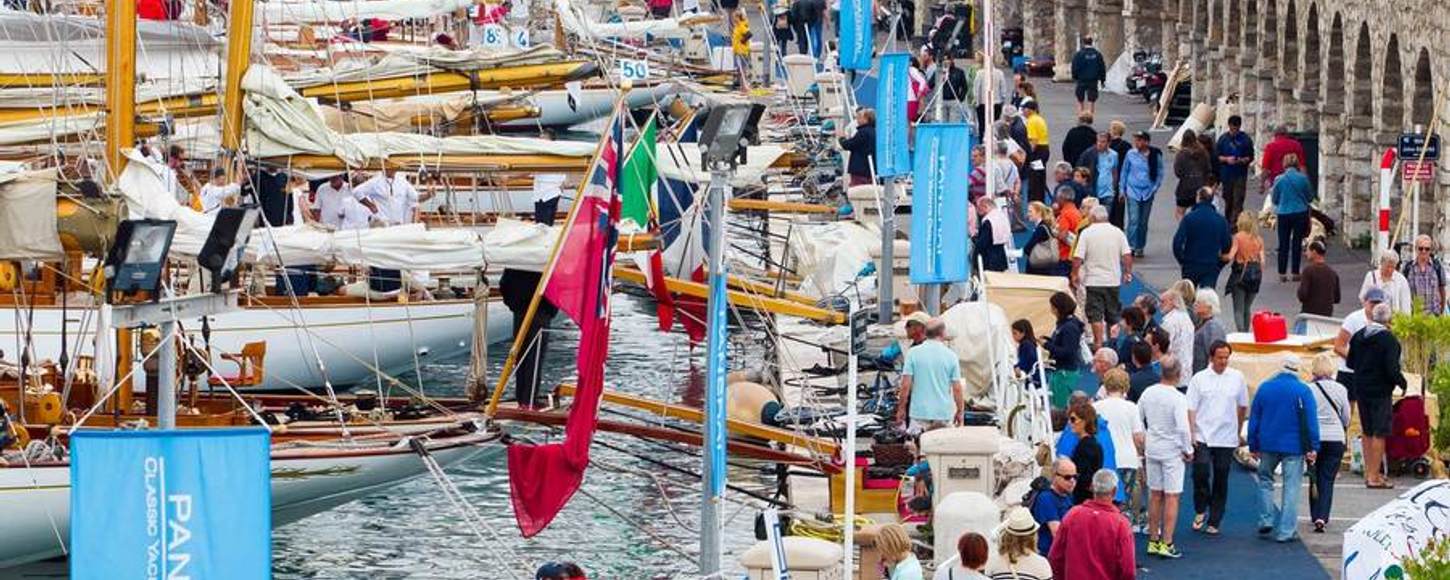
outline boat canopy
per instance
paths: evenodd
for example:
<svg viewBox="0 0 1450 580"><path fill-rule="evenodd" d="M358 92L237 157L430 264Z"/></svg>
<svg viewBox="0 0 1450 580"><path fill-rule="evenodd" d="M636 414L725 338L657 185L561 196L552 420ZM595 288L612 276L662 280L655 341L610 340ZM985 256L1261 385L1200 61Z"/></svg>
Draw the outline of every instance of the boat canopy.
<svg viewBox="0 0 1450 580"><path fill-rule="evenodd" d="M344 2L333 0L275 1L257 3L260 14L265 22L294 24L303 23L336 23L351 19L378 18L391 21L427 18L442 15L469 8L474 4L473 0L367 0Z"/></svg>
<svg viewBox="0 0 1450 580"><path fill-rule="evenodd" d="M36 171L19 171L0 173L0 260L53 260L63 257L63 250L57 227L56 207L57 185L57 172L54 168Z"/></svg>
<svg viewBox="0 0 1450 580"><path fill-rule="evenodd" d="M420 224L341 231L334 231L317 225L303 224L254 230L245 255L245 261L271 264L300 265L336 263L413 271L460 271L482 268L489 262L482 237L469 228L430 230ZM177 221L177 229L171 248L173 255L195 258L213 227L215 216L201 213L179 204L166 186L168 169L164 165L142 155L133 149L125 152L129 161L118 180L118 185L133 219L146 218Z"/></svg>
<svg viewBox="0 0 1450 580"><path fill-rule="evenodd" d="M105 73L105 20L93 17L43 14L0 8L0 74L71 73ZM163 79L178 80L213 74L220 68L220 42L205 29L185 21L162 21L138 20L138 49L135 56L135 68L138 78L152 80ZM50 81L36 86L51 86Z"/></svg>
<svg viewBox="0 0 1450 580"><path fill-rule="evenodd" d="M710 14L688 14L677 17L626 22L598 22L585 12L583 8L575 5L569 0L554 0L555 9L562 27L568 32L588 39L642 39L646 37L669 39L682 39L688 37L692 27L708 25L718 21L720 17Z"/></svg>
<svg viewBox="0 0 1450 580"><path fill-rule="evenodd" d="M254 64L241 82L246 95L247 141L250 154L259 157L281 157L300 154L333 155L350 166L362 167L371 162L400 156L489 155L544 155L585 158L593 154L596 145L589 143L488 135L439 137L406 133L365 133L341 134L329 127L315 104L301 96L270 68Z"/></svg>
<svg viewBox="0 0 1450 580"><path fill-rule="evenodd" d="M544 64L555 64L569 59L561 52L549 45L537 44L525 49L491 49L479 47L465 50L454 50L439 46L418 47L377 45L385 52L376 58L354 58L341 61L336 66L308 69L292 73L286 77L287 84L297 88L303 88L338 83L363 82L403 76L418 75L433 72L465 72Z"/></svg>

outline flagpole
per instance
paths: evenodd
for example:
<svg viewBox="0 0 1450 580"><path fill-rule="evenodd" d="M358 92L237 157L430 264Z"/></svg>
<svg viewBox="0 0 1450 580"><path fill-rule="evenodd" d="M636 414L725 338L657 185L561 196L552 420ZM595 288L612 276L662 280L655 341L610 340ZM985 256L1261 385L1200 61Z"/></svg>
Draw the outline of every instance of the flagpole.
<svg viewBox="0 0 1450 580"><path fill-rule="evenodd" d="M524 343L538 310L544 290L554 271L559 252L577 216L584 188L588 186L588 172L592 170L599 161L606 144L613 137L606 135L599 143L586 171L586 177L578 186L575 197L565 221L551 248L544 270L532 296L519 331L516 335L507 356L497 382L484 411L486 417L494 418L504 390L516 365ZM612 127L618 116L627 89L623 89L615 102L608 126Z"/></svg>
<svg viewBox="0 0 1450 580"><path fill-rule="evenodd" d="M721 512L726 475L725 416L725 400L727 365L726 289L727 275L723 254L725 224L724 219L725 200L730 196L729 171L712 168L708 200L710 232L708 246L709 282L707 352L707 368L702 473L705 484L701 507L700 574L705 578L720 578L723 548Z"/></svg>

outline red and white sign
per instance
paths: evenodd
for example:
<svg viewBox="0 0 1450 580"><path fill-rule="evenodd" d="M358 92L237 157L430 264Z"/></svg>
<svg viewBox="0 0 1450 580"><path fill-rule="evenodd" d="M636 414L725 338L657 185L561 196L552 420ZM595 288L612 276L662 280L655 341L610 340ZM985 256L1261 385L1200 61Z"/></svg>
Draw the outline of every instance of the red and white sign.
<svg viewBox="0 0 1450 580"><path fill-rule="evenodd" d="M1416 161L1404 160L1402 166L1403 181L1412 182L1428 183L1433 182L1436 169L1436 162L1432 161Z"/></svg>

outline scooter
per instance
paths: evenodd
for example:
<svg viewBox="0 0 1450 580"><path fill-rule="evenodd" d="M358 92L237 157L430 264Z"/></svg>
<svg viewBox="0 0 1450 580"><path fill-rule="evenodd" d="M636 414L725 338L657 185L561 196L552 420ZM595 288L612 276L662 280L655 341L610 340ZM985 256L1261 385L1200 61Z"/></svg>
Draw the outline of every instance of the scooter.
<svg viewBox="0 0 1450 580"><path fill-rule="evenodd" d="M1150 53L1139 50L1133 54L1134 66L1125 82L1130 93L1140 95L1149 103L1158 101L1165 89L1168 74L1163 70L1162 55L1156 52Z"/></svg>

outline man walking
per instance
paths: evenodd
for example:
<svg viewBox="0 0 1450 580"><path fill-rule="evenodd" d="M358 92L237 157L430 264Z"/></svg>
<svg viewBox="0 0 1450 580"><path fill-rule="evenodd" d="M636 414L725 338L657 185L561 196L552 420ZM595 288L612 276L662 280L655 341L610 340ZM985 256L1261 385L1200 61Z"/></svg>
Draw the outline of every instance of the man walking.
<svg viewBox="0 0 1450 580"><path fill-rule="evenodd" d="M1071 280L1076 284L1080 284L1086 288L1085 312L1093 332L1093 350L1103 347L1107 327L1118 323L1121 308L1119 296L1120 285L1131 281L1133 260L1131 250L1123 232L1107 222L1108 217L1106 208L1099 206L1092 209L1090 216L1093 222L1078 237L1077 244L1073 254Z"/></svg>
<svg viewBox="0 0 1450 580"><path fill-rule="evenodd" d="M1280 542L1290 542L1296 538L1297 514L1305 461L1313 461L1319 446L1319 429L1315 399L1309 388L1299 377L1299 355L1285 354L1281 371L1260 385L1254 397L1248 422L1247 442L1250 450L1259 461L1257 473L1261 511L1258 522L1258 533ZM1282 504L1274 503L1275 472L1281 465L1283 473Z"/></svg>
<svg viewBox="0 0 1450 580"><path fill-rule="evenodd" d="M1111 469L1101 469L1092 475L1091 489L1093 497L1069 512L1063 520L1048 557L1056 580L1132 580L1136 575L1135 548L1131 529L1112 501L1119 484L1117 475Z"/></svg>
<svg viewBox="0 0 1450 580"><path fill-rule="evenodd" d="M1307 159L1302 144L1291 136L1288 125L1275 125L1272 132L1272 139L1267 143L1263 152L1262 166L1264 181L1264 189L1267 190L1284 170L1286 156L1292 154L1295 159L1302 161Z"/></svg>
<svg viewBox="0 0 1450 580"><path fill-rule="evenodd" d="M1083 152L1076 161L1078 168L1085 168L1091 172L1089 187L1093 196L1098 200L1099 204L1106 208L1111 212L1111 208L1117 188L1118 173L1116 168L1118 164L1118 154L1110 148L1111 137L1109 133L1103 132L1098 134L1093 147Z"/></svg>
<svg viewBox="0 0 1450 580"><path fill-rule="evenodd" d="M1309 264L1302 269L1297 295L1301 305L1301 313L1328 317L1333 315L1334 306L1341 300L1339 277L1333 268L1326 263L1325 256L1327 250L1323 241L1316 240L1307 244L1306 255ZM1440 293L1443 298L1443 285Z"/></svg>
<svg viewBox="0 0 1450 580"><path fill-rule="evenodd" d="M1160 383L1147 389L1138 402L1140 419L1145 429L1139 442L1144 451L1147 486L1149 491L1148 524L1148 554L1178 559L1183 554L1177 549L1174 539L1186 465L1193 460L1194 447L1186 397L1176 388L1183 374L1183 362L1169 354L1161 359L1162 379Z"/></svg>
<svg viewBox="0 0 1450 580"><path fill-rule="evenodd" d="M1172 242L1173 253L1181 268L1182 277L1192 281L1199 288L1214 288L1224 263L1223 256L1232 246L1232 237L1229 230L1229 223L1212 205L1214 191L1205 186L1198 191L1196 204L1181 221Z"/></svg>
<svg viewBox="0 0 1450 580"><path fill-rule="evenodd" d="M1094 117L1092 113L1084 111L1077 114L1078 124L1069 130L1064 137L1061 147L1063 155L1062 159L1070 163L1075 162L1081 157L1083 153L1093 146L1097 137L1097 132L1093 127Z"/></svg>
<svg viewBox="0 0 1450 580"><path fill-rule="evenodd" d="M1215 153L1219 161L1221 182L1225 204L1225 216L1229 223L1235 223L1238 215L1243 209L1249 167L1253 163L1254 145L1251 137L1242 131L1242 118L1236 114L1229 118L1227 132L1218 139L1215 148Z"/></svg>
<svg viewBox="0 0 1450 580"><path fill-rule="evenodd" d="M1361 425L1364 436L1364 470L1367 488L1388 489L1395 487L1385 477L1382 469L1385 450L1385 437L1390 433L1392 425L1392 398L1395 388L1405 389L1407 382L1400 368L1401 344L1387 328L1394 310L1388 304L1378 303L1373 306L1368 324L1351 338L1346 364L1353 372L1353 393L1357 396Z"/></svg>
<svg viewBox="0 0 1450 580"><path fill-rule="evenodd" d="M1403 274L1409 283L1413 301L1419 301L1422 311L1434 315L1441 315L1445 312L1446 280L1442 265L1433 252L1433 241L1429 235L1421 234L1415 238L1415 258L1403 267Z"/></svg>
<svg viewBox="0 0 1450 580"><path fill-rule="evenodd" d="M1209 367L1195 374L1189 382L1187 401L1189 419L1195 434L1195 448L1193 453L1194 511L1193 529L1214 536L1218 535L1223 518L1228 492L1228 478L1234 450L1242 443L1240 432L1249 404L1246 381L1241 372L1228 366L1232 348L1225 341L1217 341L1209 347L1210 362Z"/></svg>
<svg viewBox="0 0 1450 580"><path fill-rule="evenodd" d="M907 352L899 388L898 401L910 403L897 406L896 422L907 425L907 431L916 434L934 429L960 425L964 405L962 380L958 355L944 344L945 326L941 320L933 319L926 325L926 341Z"/></svg>
<svg viewBox="0 0 1450 580"><path fill-rule="evenodd" d="M1071 65L1071 76L1075 84L1075 93L1079 112L1095 113L1095 104L1099 94L1099 87L1106 83L1107 65L1103 56L1093 45L1093 38L1084 36L1081 41L1082 46L1074 56Z"/></svg>
<svg viewBox="0 0 1450 580"><path fill-rule="evenodd" d="M1162 151L1149 145L1151 138L1148 132L1140 131L1133 137L1133 148L1126 154L1123 164L1121 182L1126 204L1127 234L1135 257L1143 257L1147 238L1149 218L1154 198L1162 183L1163 177Z"/></svg>

